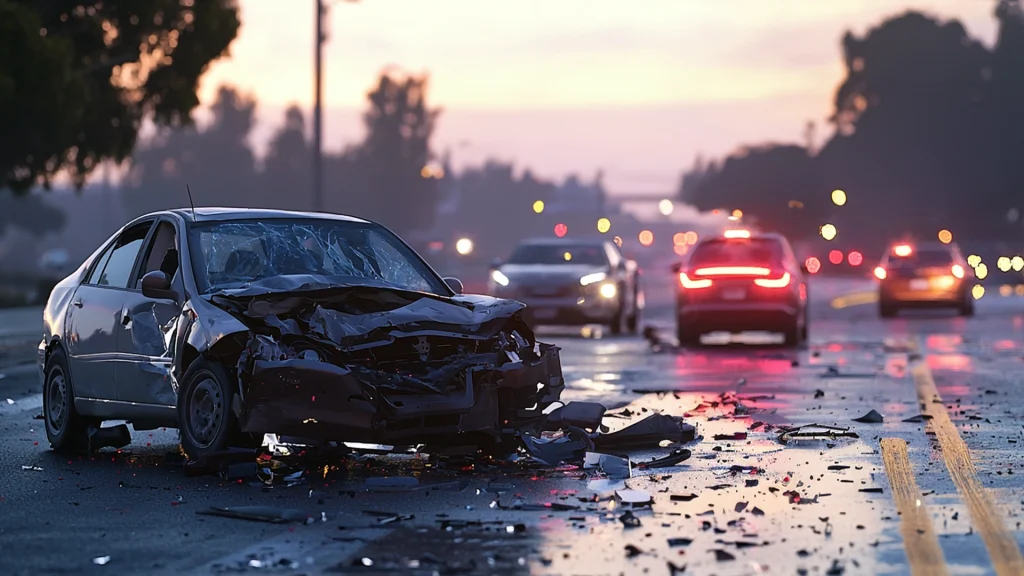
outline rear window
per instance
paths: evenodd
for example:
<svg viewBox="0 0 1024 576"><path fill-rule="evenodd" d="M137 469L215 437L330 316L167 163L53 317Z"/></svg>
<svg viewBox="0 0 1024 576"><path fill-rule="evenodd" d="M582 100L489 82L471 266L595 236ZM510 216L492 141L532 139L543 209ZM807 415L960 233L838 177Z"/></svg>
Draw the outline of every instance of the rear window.
<svg viewBox="0 0 1024 576"><path fill-rule="evenodd" d="M951 265L953 262L953 256L949 250L925 250L912 252L909 256L903 257L895 255L890 255L890 265L893 267L921 267L942 266Z"/></svg>
<svg viewBox="0 0 1024 576"><path fill-rule="evenodd" d="M783 250L781 244L777 240L761 238L752 239L725 239L709 241L699 245L693 253L689 261L691 266L746 265L777 265L783 261Z"/></svg>

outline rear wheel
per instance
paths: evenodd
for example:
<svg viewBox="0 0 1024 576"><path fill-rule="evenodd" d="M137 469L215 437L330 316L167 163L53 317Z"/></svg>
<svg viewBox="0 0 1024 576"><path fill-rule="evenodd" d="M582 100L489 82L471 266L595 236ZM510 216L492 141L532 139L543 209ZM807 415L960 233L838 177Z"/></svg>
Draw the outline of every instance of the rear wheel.
<svg viewBox="0 0 1024 576"><path fill-rule="evenodd" d="M879 306L879 313L882 318L892 318L897 316L898 312L898 308L894 304L884 301L880 301Z"/></svg>
<svg viewBox="0 0 1024 576"><path fill-rule="evenodd" d="M682 319L677 319L677 337L680 347L695 347L700 345L700 339L701 333L692 326L689 326L683 323Z"/></svg>
<svg viewBox="0 0 1024 576"><path fill-rule="evenodd" d="M797 346L801 343L803 332L799 322L799 317L794 317L792 321L783 329L784 341L785 345L789 347Z"/></svg>
<svg viewBox="0 0 1024 576"><path fill-rule="evenodd" d="M46 367L42 399L47 438L52 449L56 451L84 448L88 445L87 437L89 421L78 413L74 405L74 390L63 349L57 348L52 353Z"/></svg>
<svg viewBox="0 0 1024 576"><path fill-rule="evenodd" d="M805 309L803 317L803 323L800 332L800 338L802 342L807 342L809 339L809 314Z"/></svg>
<svg viewBox="0 0 1024 576"><path fill-rule="evenodd" d="M973 317L975 312L975 308L973 300L967 298L961 306L959 310L960 315L966 317Z"/></svg>

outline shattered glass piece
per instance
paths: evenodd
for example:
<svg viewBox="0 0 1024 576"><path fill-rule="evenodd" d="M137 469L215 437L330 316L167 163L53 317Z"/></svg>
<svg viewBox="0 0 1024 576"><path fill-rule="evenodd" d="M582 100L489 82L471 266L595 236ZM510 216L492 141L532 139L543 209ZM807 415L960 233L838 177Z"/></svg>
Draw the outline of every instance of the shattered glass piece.
<svg viewBox="0 0 1024 576"><path fill-rule="evenodd" d="M102 566L108 564L111 560L111 556L107 555L107 556L94 557L92 560L93 564Z"/></svg>
<svg viewBox="0 0 1024 576"><path fill-rule="evenodd" d="M694 541L690 538L678 537L673 538L669 538L667 542L669 547L685 547L690 545Z"/></svg>
<svg viewBox="0 0 1024 576"><path fill-rule="evenodd" d="M642 490L625 489L616 491L616 497L624 504L628 504L634 506L645 506L650 505L653 501L651 494Z"/></svg>
<svg viewBox="0 0 1024 576"><path fill-rule="evenodd" d="M670 454L652 459L651 461L638 463L638 468L646 469L672 467L690 458L692 454L690 450L681 448L673 450Z"/></svg>
<svg viewBox="0 0 1024 576"><path fill-rule="evenodd" d="M131 434L128 426L124 424L120 424L112 427L100 428L90 426L87 433L88 437L88 447L89 451L97 451L102 448L112 448L119 449L131 443Z"/></svg>
<svg viewBox="0 0 1024 576"><path fill-rule="evenodd" d="M610 478L628 478L632 477L632 463L628 458L592 452L586 452L584 460L584 468L598 468Z"/></svg>
<svg viewBox="0 0 1024 576"><path fill-rule="evenodd" d="M633 514L631 510L626 510L619 518L620 522L623 524L625 528L633 528L640 527L641 523L640 519Z"/></svg>

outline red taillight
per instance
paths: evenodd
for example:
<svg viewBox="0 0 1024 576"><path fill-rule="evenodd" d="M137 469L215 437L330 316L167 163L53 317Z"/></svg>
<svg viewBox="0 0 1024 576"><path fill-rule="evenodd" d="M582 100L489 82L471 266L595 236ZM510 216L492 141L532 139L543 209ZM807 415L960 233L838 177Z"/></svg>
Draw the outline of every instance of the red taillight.
<svg viewBox="0 0 1024 576"><path fill-rule="evenodd" d="M790 273L786 272L779 278L760 278L754 279L755 285L766 288L784 288L790 285L791 279Z"/></svg>
<svg viewBox="0 0 1024 576"><path fill-rule="evenodd" d="M710 267L700 268L694 271L694 276L768 276L771 272L770 268L747 266L720 266L718 267Z"/></svg>
<svg viewBox="0 0 1024 576"><path fill-rule="evenodd" d="M887 276L887 270L883 267L879 266L874 269L874 276L880 280L884 280Z"/></svg>
<svg viewBox="0 0 1024 576"><path fill-rule="evenodd" d="M700 279L694 280L689 278L685 272L680 272L679 277L681 285L684 289L697 289L712 287L712 279Z"/></svg>

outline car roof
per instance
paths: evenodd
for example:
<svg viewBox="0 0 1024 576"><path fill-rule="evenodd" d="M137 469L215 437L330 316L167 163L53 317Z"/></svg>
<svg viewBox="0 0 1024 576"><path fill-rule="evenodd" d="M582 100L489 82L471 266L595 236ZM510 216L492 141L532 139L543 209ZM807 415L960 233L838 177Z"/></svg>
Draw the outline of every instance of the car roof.
<svg viewBox="0 0 1024 576"><path fill-rule="evenodd" d="M536 238L529 238L521 240L517 245L538 246L555 246L571 244L574 245L584 245L601 246L605 244L607 240L596 238L549 238L540 237Z"/></svg>
<svg viewBox="0 0 1024 576"><path fill-rule="evenodd" d="M238 220L295 219L299 218L329 220L362 223L370 223L370 221L346 215L318 212L309 212L255 208L215 207L199 207L195 208L181 208L148 214L147 216L152 216L164 213L174 213L189 222L213 222Z"/></svg>
<svg viewBox="0 0 1024 576"><path fill-rule="evenodd" d="M762 239L769 240L775 240L785 244L787 241L785 236L781 234L772 232L766 232L764 233L751 233L749 239L752 240ZM743 240L747 238L728 238L723 235L725 234L717 234L712 236L707 236L701 239L701 243L706 242L736 240Z"/></svg>

